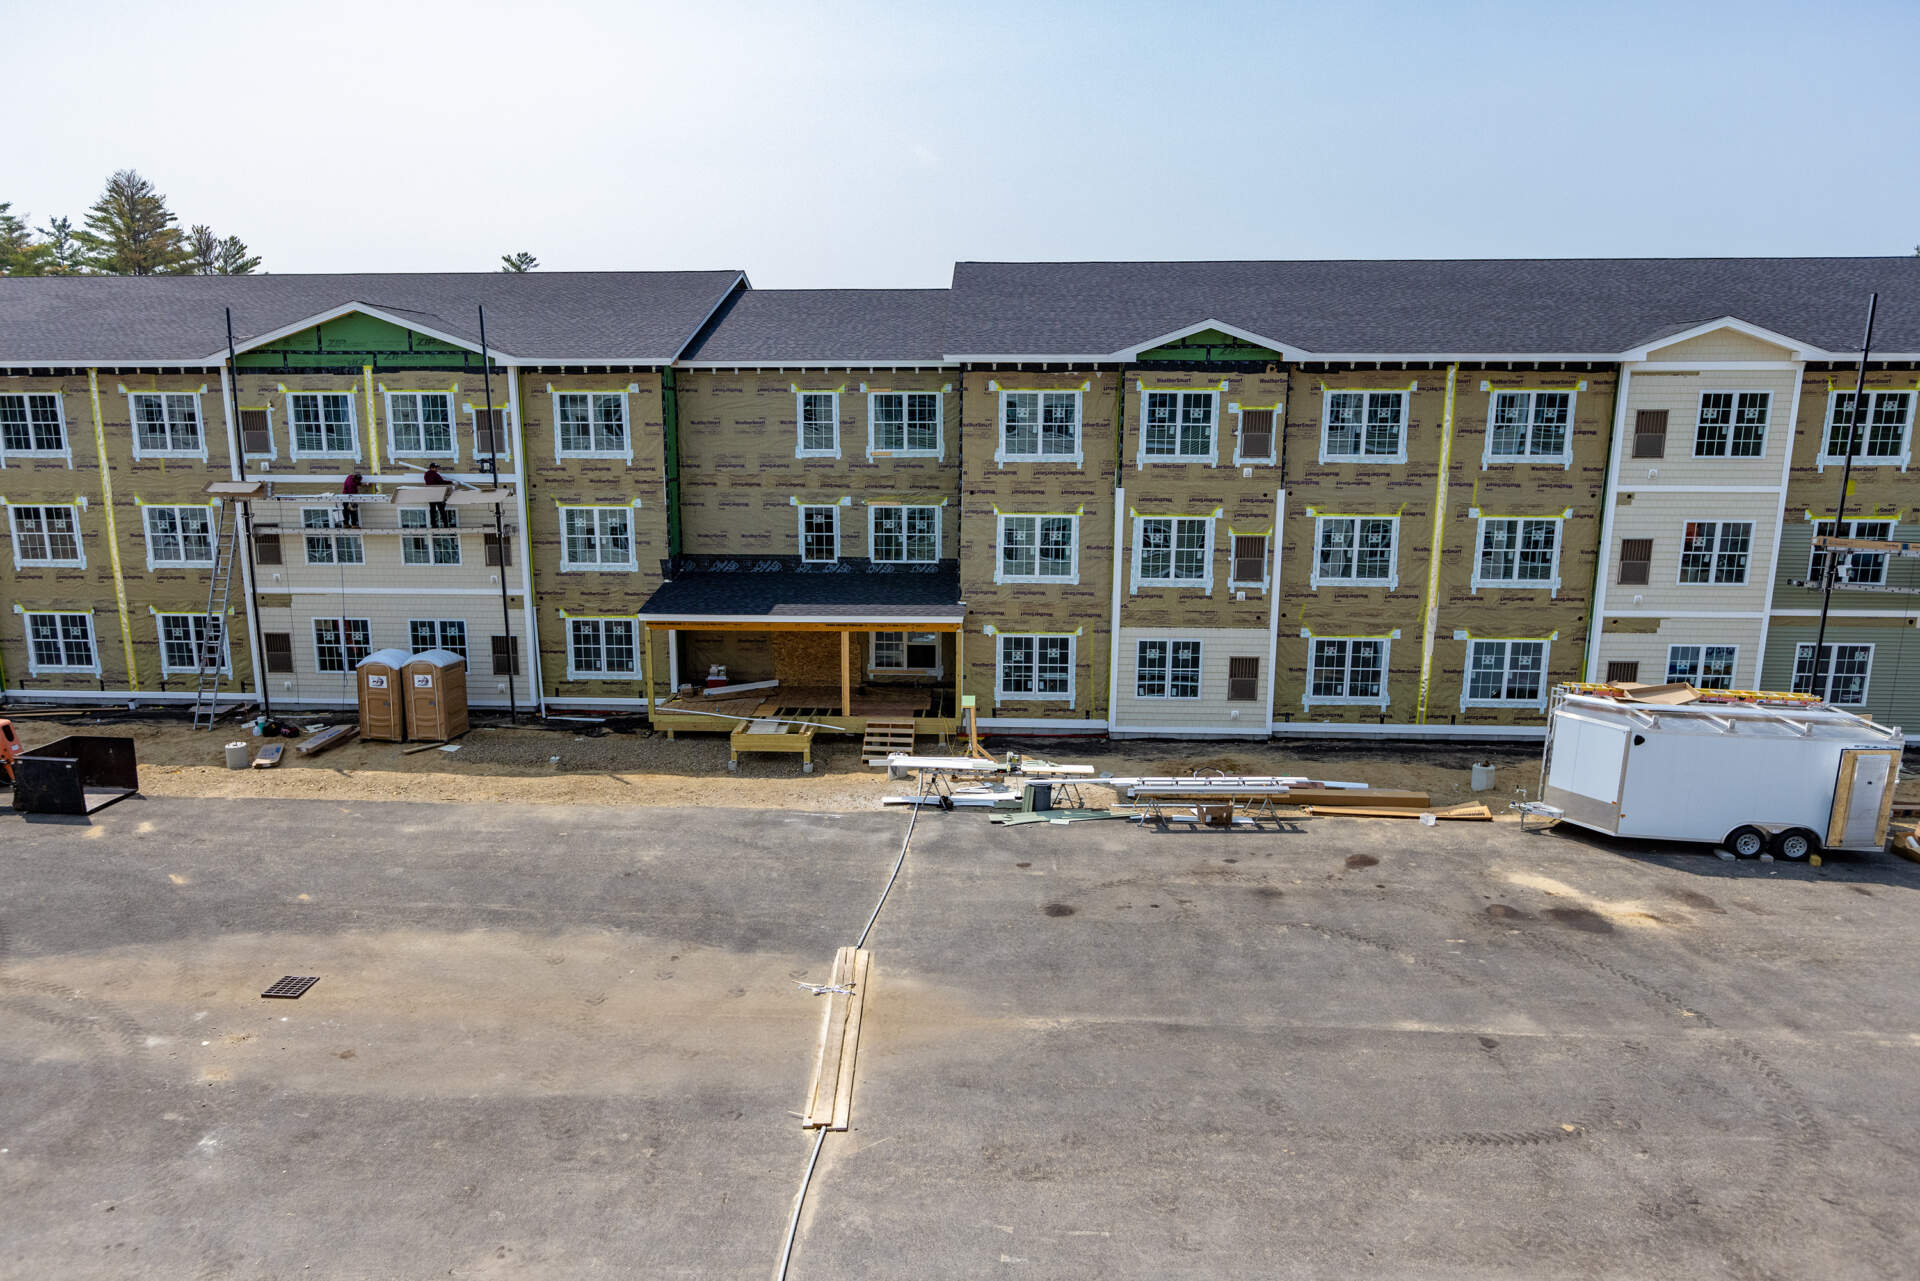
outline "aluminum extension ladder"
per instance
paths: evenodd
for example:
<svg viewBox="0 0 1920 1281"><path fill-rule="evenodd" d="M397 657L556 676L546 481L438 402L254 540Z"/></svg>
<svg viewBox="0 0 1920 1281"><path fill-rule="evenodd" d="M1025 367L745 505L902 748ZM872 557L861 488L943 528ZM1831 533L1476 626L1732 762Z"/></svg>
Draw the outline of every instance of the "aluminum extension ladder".
<svg viewBox="0 0 1920 1281"><path fill-rule="evenodd" d="M219 712L218 704L224 657L227 653L226 620L229 606L233 565L239 556L243 522L235 510L225 539L214 537L214 561L209 581L208 605L199 636L190 638L195 644L198 659L195 700L192 711L192 723L195 728L212 729Z"/></svg>

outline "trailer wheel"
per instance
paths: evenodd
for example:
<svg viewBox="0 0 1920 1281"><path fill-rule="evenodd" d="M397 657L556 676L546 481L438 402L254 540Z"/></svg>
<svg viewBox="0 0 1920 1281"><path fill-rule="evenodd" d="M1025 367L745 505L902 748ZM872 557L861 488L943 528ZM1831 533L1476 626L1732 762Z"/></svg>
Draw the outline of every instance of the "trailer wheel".
<svg viewBox="0 0 1920 1281"><path fill-rule="evenodd" d="M1724 842L1725 847L1738 857L1748 859L1755 858L1765 850L1767 842L1766 834L1758 828L1751 826L1742 826L1729 833Z"/></svg>
<svg viewBox="0 0 1920 1281"><path fill-rule="evenodd" d="M1772 851L1776 857L1796 861L1803 860L1820 849L1818 838L1806 829L1792 828L1777 834L1772 841Z"/></svg>

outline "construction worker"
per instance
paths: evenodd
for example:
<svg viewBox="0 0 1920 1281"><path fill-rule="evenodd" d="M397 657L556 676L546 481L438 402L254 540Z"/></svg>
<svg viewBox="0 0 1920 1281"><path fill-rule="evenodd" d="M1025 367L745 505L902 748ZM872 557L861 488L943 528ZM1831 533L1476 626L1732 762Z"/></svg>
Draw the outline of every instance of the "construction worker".
<svg viewBox="0 0 1920 1281"><path fill-rule="evenodd" d="M342 504L340 518L338 525L343 528L360 528L359 504L350 501ZM346 477L343 486L342 494L349 496L357 495L363 492L364 481L361 473L353 472Z"/></svg>
<svg viewBox="0 0 1920 1281"><path fill-rule="evenodd" d="M448 514L446 500L443 498L430 503L430 526L435 527L448 527L451 523ZM422 477L423 485L451 485L438 470L437 466L430 463Z"/></svg>

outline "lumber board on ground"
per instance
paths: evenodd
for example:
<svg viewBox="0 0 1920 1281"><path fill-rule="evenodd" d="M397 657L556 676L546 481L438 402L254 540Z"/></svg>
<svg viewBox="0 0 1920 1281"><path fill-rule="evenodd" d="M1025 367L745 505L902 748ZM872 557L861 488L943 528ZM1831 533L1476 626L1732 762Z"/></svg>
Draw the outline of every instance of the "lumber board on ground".
<svg viewBox="0 0 1920 1281"><path fill-rule="evenodd" d="M1493 815L1483 806L1477 808L1477 812L1457 809L1444 810L1398 807L1332 806L1307 806L1308 815L1319 817L1419 818L1424 814L1432 814L1437 820L1460 821L1492 821Z"/></svg>
<svg viewBox="0 0 1920 1281"><path fill-rule="evenodd" d="M332 726L313 735L298 745L295 750L299 755L306 756L318 755L358 736L359 730L358 725Z"/></svg>
<svg viewBox="0 0 1920 1281"><path fill-rule="evenodd" d="M262 747L250 765L251 769L269 769L278 765L284 752L284 744L274 743Z"/></svg>
<svg viewBox="0 0 1920 1281"><path fill-rule="evenodd" d="M848 1011L828 1128L842 1132L849 1128L859 1037L871 965L870 953L863 948L854 951L850 975L852 994L848 999Z"/></svg>
<svg viewBox="0 0 1920 1281"><path fill-rule="evenodd" d="M829 994L803 1124L810 1128L830 1124L846 1029L848 995L842 991ZM828 982L837 987L847 987L853 968L853 947L842 947L837 951Z"/></svg>
<svg viewBox="0 0 1920 1281"><path fill-rule="evenodd" d="M411 755L439 748L445 744L446 740L437 741L408 746L402 749L402 755Z"/></svg>
<svg viewBox="0 0 1920 1281"><path fill-rule="evenodd" d="M1432 804L1428 792L1421 791L1366 788L1354 789L1293 788L1284 797L1286 803L1306 805L1426 809Z"/></svg>

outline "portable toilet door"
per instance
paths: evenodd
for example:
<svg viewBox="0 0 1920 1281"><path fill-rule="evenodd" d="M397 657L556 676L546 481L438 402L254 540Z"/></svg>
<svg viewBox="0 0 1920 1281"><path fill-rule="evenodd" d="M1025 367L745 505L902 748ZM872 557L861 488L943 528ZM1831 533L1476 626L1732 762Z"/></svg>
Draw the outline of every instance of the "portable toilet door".
<svg viewBox="0 0 1920 1281"><path fill-rule="evenodd" d="M464 733L469 729L465 659L449 650L436 648L413 655L405 664L405 693L408 723L414 740L445 742Z"/></svg>
<svg viewBox="0 0 1920 1281"><path fill-rule="evenodd" d="M406 740L405 699L402 684L402 674L410 658L406 650L382 649L369 654L356 665L360 737L365 740L398 742Z"/></svg>

